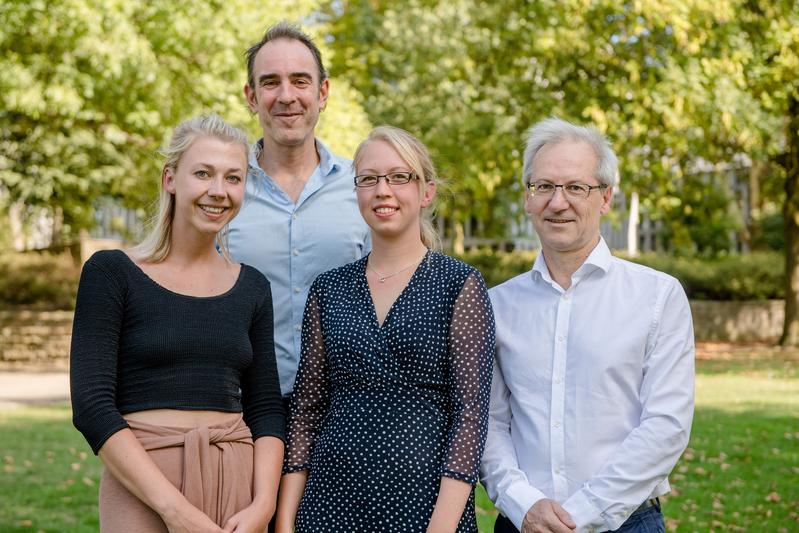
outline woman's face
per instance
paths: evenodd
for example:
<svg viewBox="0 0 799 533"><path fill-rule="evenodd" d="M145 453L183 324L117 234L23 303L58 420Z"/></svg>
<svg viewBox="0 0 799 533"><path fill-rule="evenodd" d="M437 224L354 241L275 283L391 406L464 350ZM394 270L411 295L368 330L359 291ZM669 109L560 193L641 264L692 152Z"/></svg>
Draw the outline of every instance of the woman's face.
<svg viewBox="0 0 799 533"><path fill-rule="evenodd" d="M389 185L385 178L379 178L375 186L356 188L360 212L374 234L381 237L394 239L414 235L419 238L420 230L421 209L431 202L435 193L435 184L431 182L421 185L417 179L401 185ZM373 175L382 176L396 172L412 172L412 168L389 143L381 140L370 141L363 149L356 170L356 175Z"/></svg>
<svg viewBox="0 0 799 533"><path fill-rule="evenodd" d="M163 175L163 188L175 196L175 209L173 227L179 231L193 231L203 234L215 235L238 213L244 197L247 168L247 155L245 147L238 143L230 142L213 137L200 137L195 140L183 154L175 170L165 169Z"/></svg>

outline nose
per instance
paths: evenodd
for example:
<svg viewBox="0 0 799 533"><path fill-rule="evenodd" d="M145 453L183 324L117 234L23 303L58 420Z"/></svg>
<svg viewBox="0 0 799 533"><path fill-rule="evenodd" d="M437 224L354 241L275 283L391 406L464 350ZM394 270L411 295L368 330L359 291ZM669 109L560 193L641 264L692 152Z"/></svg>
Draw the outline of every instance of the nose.
<svg viewBox="0 0 799 533"><path fill-rule="evenodd" d="M548 202L550 208L554 210L563 210L567 209L570 205L568 200L562 187L557 187Z"/></svg>
<svg viewBox="0 0 799 533"><path fill-rule="evenodd" d="M278 90L278 100L284 104L288 104L294 101L295 97L294 88L292 84L288 82L282 82Z"/></svg>
<svg viewBox="0 0 799 533"><path fill-rule="evenodd" d="M384 176L380 176L378 179L377 184L375 184L375 194L378 196L389 196L393 195L393 191L391 187L388 182L388 179Z"/></svg>
<svg viewBox="0 0 799 533"><path fill-rule="evenodd" d="M209 187L207 193L210 197L220 198L225 196L224 177L219 174L209 181Z"/></svg>

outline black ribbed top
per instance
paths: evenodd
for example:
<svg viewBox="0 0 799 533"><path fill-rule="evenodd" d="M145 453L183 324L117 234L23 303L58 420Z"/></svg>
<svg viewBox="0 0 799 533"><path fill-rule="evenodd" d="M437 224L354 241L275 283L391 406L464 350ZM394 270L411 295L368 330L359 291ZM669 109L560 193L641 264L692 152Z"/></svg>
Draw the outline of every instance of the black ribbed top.
<svg viewBox="0 0 799 533"><path fill-rule="evenodd" d="M255 439L267 435L284 439L284 417L274 354L272 304L269 282L254 268L244 265L234 286L224 294L208 297L197 297L174 293L153 281L121 250L96 252L84 265L78 291L71 347L71 391L74 425L83 433L95 454L113 433L128 426L122 414L157 408L241 412Z"/></svg>

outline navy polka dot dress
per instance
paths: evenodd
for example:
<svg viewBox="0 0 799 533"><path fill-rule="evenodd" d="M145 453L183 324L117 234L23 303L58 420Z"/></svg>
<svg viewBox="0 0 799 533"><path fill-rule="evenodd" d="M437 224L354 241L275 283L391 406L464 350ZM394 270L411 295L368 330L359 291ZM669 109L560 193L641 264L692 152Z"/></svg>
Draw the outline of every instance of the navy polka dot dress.
<svg viewBox="0 0 799 533"><path fill-rule="evenodd" d="M320 275L311 288L304 316L301 360L293 395L285 467L286 473L310 469L296 523L296 532L424 532L432 515L442 475L475 485L486 434L494 341L494 318L485 285L478 271L464 263L435 252L428 252L380 326L366 281L366 258ZM473 489L458 525L458 532L476 532Z"/></svg>

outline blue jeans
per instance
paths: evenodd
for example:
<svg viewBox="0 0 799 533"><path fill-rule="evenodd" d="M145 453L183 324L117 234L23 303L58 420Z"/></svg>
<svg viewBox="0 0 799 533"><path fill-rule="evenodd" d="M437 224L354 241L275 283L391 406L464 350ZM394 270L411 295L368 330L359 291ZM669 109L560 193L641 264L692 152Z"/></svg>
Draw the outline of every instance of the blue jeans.
<svg viewBox="0 0 799 533"><path fill-rule="evenodd" d="M664 520L659 504L635 512L616 530L612 533L665 533L665 527ZM500 514L496 520L494 533L518 533L518 531L506 517Z"/></svg>

